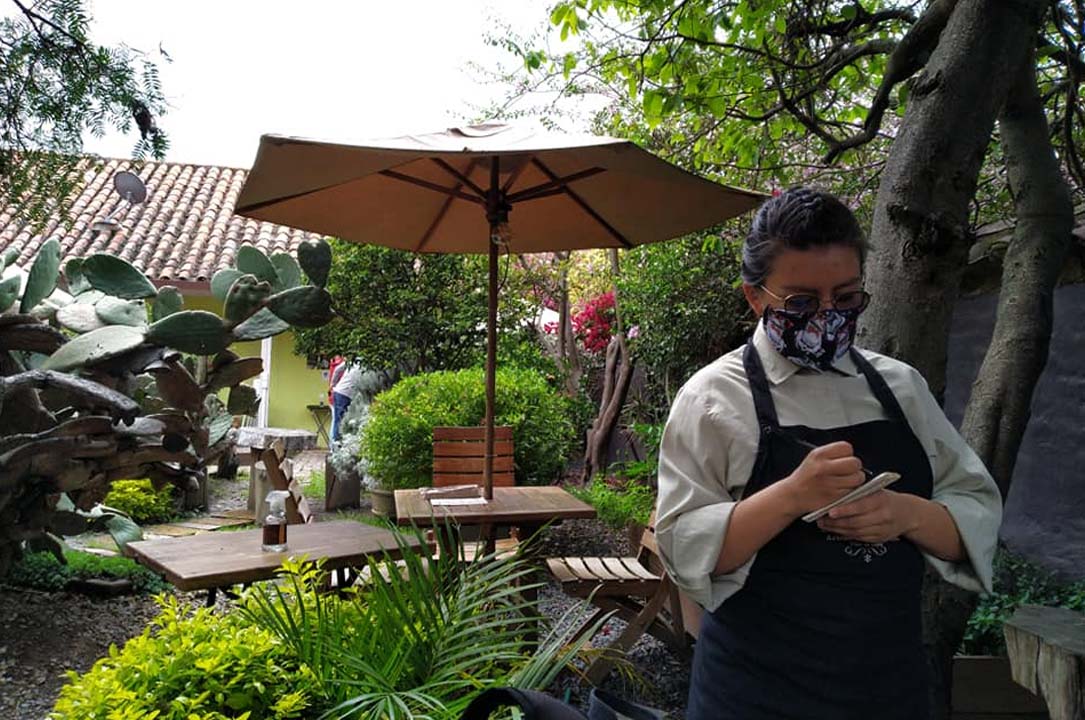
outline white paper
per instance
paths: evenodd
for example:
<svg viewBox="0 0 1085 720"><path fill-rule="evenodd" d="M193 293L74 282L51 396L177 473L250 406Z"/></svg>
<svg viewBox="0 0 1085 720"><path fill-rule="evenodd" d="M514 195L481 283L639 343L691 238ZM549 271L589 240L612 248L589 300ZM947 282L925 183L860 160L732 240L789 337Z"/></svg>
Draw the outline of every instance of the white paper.
<svg viewBox="0 0 1085 720"><path fill-rule="evenodd" d="M488 501L484 498L435 498L430 500L431 506L451 506L474 505L485 505Z"/></svg>
<svg viewBox="0 0 1085 720"><path fill-rule="evenodd" d="M824 516L832 509L858 500L883 489L902 477L897 473L884 472L857 488L838 500L808 514L801 518L806 522L814 522Z"/></svg>

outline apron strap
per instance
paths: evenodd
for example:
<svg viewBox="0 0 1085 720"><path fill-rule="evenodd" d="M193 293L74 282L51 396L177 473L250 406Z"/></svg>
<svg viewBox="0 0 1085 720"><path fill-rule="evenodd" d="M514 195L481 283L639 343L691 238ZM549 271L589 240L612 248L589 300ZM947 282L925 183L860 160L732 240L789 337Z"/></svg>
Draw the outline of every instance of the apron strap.
<svg viewBox="0 0 1085 720"><path fill-rule="evenodd" d="M898 401L879 372L853 347L850 351L851 357L866 379L876 397L880 402L890 418L902 423L908 428L909 423Z"/></svg>
<svg viewBox="0 0 1085 720"><path fill-rule="evenodd" d="M778 418L765 371L762 363L751 339L746 345L743 355L743 362L745 371L750 384L759 427L763 436L766 431L775 431L779 426Z"/></svg>

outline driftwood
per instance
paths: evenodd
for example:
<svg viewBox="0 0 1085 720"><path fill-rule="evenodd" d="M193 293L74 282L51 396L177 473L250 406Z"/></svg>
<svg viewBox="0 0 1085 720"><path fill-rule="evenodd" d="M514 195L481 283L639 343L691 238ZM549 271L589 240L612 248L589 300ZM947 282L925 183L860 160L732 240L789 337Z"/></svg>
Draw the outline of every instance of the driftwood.
<svg viewBox="0 0 1085 720"><path fill-rule="evenodd" d="M1052 720L1085 720L1085 614L1067 609L1024 605L1003 626L1014 681L1045 700Z"/></svg>

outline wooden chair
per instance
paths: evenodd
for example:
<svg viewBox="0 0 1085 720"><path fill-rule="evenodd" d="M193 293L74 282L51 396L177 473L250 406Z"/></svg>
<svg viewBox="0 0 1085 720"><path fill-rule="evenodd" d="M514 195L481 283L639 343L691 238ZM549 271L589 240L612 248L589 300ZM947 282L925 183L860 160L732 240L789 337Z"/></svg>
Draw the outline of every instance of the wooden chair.
<svg viewBox="0 0 1085 720"><path fill-rule="evenodd" d="M590 600L599 609L582 624L575 636L586 632L605 615L612 612L627 622L627 627L588 668L586 678L597 686L612 669L619 653L624 655L646 631L682 655L689 656L690 646L683 623L678 590L663 568L654 536L654 516L652 523L642 534L639 551L635 557L563 557L547 559L548 569L568 595Z"/></svg>
<svg viewBox="0 0 1085 720"><path fill-rule="evenodd" d="M290 494L286 502L286 514L288 524L299 524L311 522L313 517L300 485L293 477L291 460L285 459L284 447L281 440L276 440L271 446L260 451L259 460L254 466L250 482L251 493L256 505L256 523L262 523L264 519L262 512L266 514L264 499L268 489L288 491ZM265 474L266 483L261 483L257 476L259 471Z"/></svg>
<svg viewBox="0 0 1085 720"><path fill-rule="evenodd" d="M482 487L485 458L485 428L481 426L461 427L433 427L433 487L446 487L454 485L473 484ZM492 468L493 487L511 487L515 485L513 432L511 426L496 426L494 430L494 456ZM483 525L480 529L480 540L463 542L462 552L466 561L472 560L483 550L485 541L492 533L494 529ZM499 556L506 556L516 552L519 544L514 527L511 538L495 539L495 550Z"/></svg>

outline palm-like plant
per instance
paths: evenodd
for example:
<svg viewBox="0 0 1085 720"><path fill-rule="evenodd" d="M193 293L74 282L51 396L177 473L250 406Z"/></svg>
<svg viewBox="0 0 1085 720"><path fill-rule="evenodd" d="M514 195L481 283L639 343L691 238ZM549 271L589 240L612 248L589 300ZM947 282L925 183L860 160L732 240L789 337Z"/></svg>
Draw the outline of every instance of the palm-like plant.
<svg viewBox="0 0 1085 720"><path fill-rule="evenodd" d="M403 561L397 566L388 559L370 560L367 583L339 595L322 592L324 574L318 565L294 562L284 566L285 583L251 590L241 612L288 643L321 682L318 690L331 708L324 717L382 720L440 720L458 718L473 696L492 685L545 689L573 659L598 627L583 636L572 637L587 606L578 604L548 630L538 644L527 639L526 633L539 618L537 601L524 598L523 590L540 586L532 581L533 567L523 558L498 560L490 555L468 563L416 553L400 538Z"/></svg>

